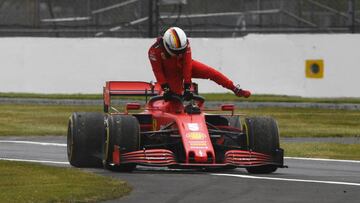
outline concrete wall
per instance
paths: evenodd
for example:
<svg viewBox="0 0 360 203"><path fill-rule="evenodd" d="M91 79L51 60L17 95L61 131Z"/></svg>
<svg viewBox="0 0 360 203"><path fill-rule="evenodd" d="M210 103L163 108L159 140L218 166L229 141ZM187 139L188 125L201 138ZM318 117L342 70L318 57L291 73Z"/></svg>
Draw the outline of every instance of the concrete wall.
<svg viewBox="0 0 360 203"><path fill-rule="evenodd" d="M193 58L212 66L227 75L236 83L240 83L243 88L250 89L255 93L295 95L310 97L360 97L360 79L360 35L338 34L336 35L250 35L244 38L216 39L191 39ZM29 92L52 93L100 93L105 80L142 80L146 81L155 80L147 56L147 50L154 40L150 39L69 39L47 38L0 38L0 92ZM306 59L323 59L325 64L324 79L310 79L305 77L305 63ZM201 92L227 92L223 88L210 81L194 80L199 83Z"/></svg>

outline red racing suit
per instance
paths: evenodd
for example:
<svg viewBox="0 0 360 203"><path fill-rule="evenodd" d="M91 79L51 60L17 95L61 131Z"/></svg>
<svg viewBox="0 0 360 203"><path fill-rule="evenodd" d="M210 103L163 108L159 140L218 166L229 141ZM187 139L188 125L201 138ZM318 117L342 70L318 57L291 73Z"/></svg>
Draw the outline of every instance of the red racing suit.
<svg viewBox="0 0 360 203"><path fill-rule="evenodd" d="M183 54L172 56L167 52L163 44L161 36L156 41L151 47L148 52L149 59L151 63L153 71L157 81L160 85L167 84L169 85L171 91L177 94L182 95L184 83L190 85L192 77L193 78L209 79L226 88L233 91L235 87L232 81L224 75L215 69L195 60L192 59L191 52L190 44L188 42L187 51Z"/></svg>

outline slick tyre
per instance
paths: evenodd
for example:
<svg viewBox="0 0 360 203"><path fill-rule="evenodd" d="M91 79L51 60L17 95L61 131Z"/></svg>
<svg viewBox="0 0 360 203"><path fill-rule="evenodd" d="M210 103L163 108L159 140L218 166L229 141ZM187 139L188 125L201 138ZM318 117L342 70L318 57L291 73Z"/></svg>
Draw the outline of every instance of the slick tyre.
<svg viewBox="0 0 360 203"><path fill-rule="evenodd" d="M104 154L103 163L105 168L113 171L126 172L131 172L136 168L136 164L124 164L116 165L112 164L113 157L112 157L115 145L119 146L120 154L139 150L140 138L140 129L138 120L134 116L126 115L110 115L107 120L108 126L106 131L107 133L106 137L104 141Z"/></svg>
<svg viewBox="0 0 360 203"><path fill-rule="evenodd" d="M71 165L77 167L101 167L102 165L101 152L102 154L102 140L104 136L105 132L104 118L104 114L96 112L79 112L73 113L69 119L68 125L67 138L67 153L68 159Z"/></svg>
<svg viewBox="0 0 360 203"><path fill-rule="evenodd" d="M278 127L276 122L273 118L269 117L252 117L250 118L246 118L244 127L246 131L248 137L249 143L249 148L253 151L262 153L270 155L274 155L279 147L279 136ZM277 166L273 165L266 165L262 166L259 166L246 168L249 173L260 174L266 174L274 172L277 170Z"/></svg>

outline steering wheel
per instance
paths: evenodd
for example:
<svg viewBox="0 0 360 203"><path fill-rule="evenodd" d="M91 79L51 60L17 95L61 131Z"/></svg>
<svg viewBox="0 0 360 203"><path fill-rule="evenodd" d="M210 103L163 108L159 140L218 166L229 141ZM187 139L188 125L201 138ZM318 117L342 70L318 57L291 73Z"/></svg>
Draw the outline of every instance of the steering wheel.
<svg viewBox="0 0 360 203"><path fill-rule="evenodd" d="M201 102L199 103L204 103L205 102L205 98L199 95L193 95L192 101L193 100Z"/></svg>

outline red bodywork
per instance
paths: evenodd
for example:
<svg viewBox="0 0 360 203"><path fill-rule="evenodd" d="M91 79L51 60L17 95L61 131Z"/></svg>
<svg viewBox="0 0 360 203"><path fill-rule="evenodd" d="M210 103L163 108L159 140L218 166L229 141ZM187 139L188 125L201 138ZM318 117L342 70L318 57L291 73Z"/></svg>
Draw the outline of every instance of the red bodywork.
<svg viewBox="0 0 360 203"><path fill-rule="evenodd" d="M278 165L272 156L248 150L238 149L227 150L222 154L223 158L221 162L216 161L218 155L214 148L214 138L211 139L205 117L209 114L204 113L204 101L199 100L195 103L200 112L194 114L186 112L184 104L178 100L165 101L162 99L151 99L144 105L144 111L131 115L149 115L152 119L152 123L140 123L141 133L153 133L160 132L165 129L170 132L170 137L177 137L181 140L184 154L183 155L184 159L180 160L175 152L170 148L155 148L147 149L142 146L141 150L129 152L121 154L118 146L114 146L113 159L113 164L117 165L128 163L134 163L144 165L179 167L216 167L233 166L244 167L274 164ZM106 83L104 90L104 102L105 106L110 106L111 96L118 95L143 95L152 96L161 95L162 91L158 84L142 82L125 82L111 81ZM139 103L129 103L126 108L124 114L130 114L128 111L139 108ZM234 105L223 105L219 111L231 111L233 115ZM222 137L219 137L216 142L222 143ZM197 87L193 85L192 90L196 93ZM225 128L231 128L228 126L222 126Z"/></svg>

